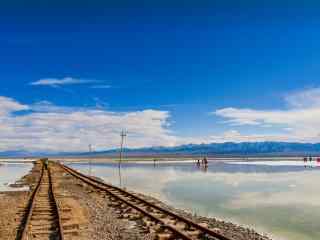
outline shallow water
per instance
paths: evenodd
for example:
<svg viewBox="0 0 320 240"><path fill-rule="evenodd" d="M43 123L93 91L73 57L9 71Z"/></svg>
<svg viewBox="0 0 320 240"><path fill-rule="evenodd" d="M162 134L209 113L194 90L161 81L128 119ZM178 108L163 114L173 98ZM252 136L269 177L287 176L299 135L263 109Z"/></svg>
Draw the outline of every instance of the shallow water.
<svg viewBox="0 0 320 240"><path fill-rule="evenodd" d="M25 190L29 189L27 187L19 188L13 188L9 186L9 185L14 183L29 172L32 168L32 164L30 163L0 163L0 191L12 191Z"/></svg>
<svg viewBox="0 0 320 240"><path fill-rule="evenodd" d="M261 233L266 233L275 239L284 240L311 240L320 239L320 193L319 189L320 181L320 165L315 162L306 164L300 161L266 161L262 162L210 162L207 169L200 167L191 162L179 162L158 164L154 165L149 163L129 163L123 164L120 172L117 164L92 164L92 174L99 177L112 184L148 194L158 198L176 207L186 209L198 215L217 217L235 222L245 226L253 227ZM87 174L89 170L88 163L71 164L71 166Z"/></svg>

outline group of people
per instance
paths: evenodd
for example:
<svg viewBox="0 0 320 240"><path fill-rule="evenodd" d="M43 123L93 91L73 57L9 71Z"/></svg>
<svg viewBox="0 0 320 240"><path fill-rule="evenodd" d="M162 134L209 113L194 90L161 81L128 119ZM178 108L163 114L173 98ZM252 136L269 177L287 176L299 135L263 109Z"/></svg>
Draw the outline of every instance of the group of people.
<svg viewBox="0 0 320 240"><path fill-rule="evenodd" d="M312 156L308 156L310 157L305 157L304 156L303 161L306 162L309 160L311 162L314 160ZM319 162L320 162L320 157L316 158L316 161Z"/></svg>
<svg viewBox="0 0 320 240"><path fill-rule="evenodd" d="M202 165L207 166L208 165L208 161L206 157L204 157L200 162L200 159L197 160L197 164L198 166Z"/></svg>

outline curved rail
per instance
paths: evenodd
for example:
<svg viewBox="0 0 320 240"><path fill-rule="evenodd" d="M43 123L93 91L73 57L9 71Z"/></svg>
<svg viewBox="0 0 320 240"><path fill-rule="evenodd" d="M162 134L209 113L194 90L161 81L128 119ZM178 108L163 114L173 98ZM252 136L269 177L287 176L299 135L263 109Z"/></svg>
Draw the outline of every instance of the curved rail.
<svg viewBox="0 0 320 240"><path fill-rule="evenodd" d="M58 204L55 192L53 185L52 176L51 171L49 166L48 169L48 173L50 185L53 201L54 207L58 218L59 234L60 240L64 240L64 233L63 228L61 215L60 213Z"/></svg>
<svg viewBox="0 0 320 240"><path fill-rule="evenodd" d="M28 201L28 202L26 210L27 214L25 214L21 222L19 230L17 236L16 240L22 240L26 238L27 234L27 227L32 215L30 214L33 210L34 206L34 202L35 196L37 193L39 189L43 176L44 169L44 165L42 163L41 165L41 171L39 179L36 186L33 190Z"/></svg>
<svg viewBox="0 0 320 240"><path fill-rule="evenodd" d="M205 235L213 237L219 240L232 240L232 239L214 231L206 227L200 225L191 220L184 217L180 216L161 207L147 201L137 196L118 187L107 184L91 177L85 175L65 165L59 164L61 167L63 169L73 176L91 186L95 188L106 192L116 199L118 199L127 205L150 218L154 221L162 224L163 227L168 229L174 233L178 237L182 239L190 240L195 239L184 231L173 224L168 223L160 218L149 212L153 211L149 211L137 205L141 203L148 208L154 209L158 212L163 213L172 218L173 218L181 223L184 223L186 226L191 227ZM129 201L121 196L119 196L119 193L124 196L129 197L131 201ZM138 204L134 204L133 202L138 202Z"/></svg>
<svg viewBox="0 0 320 240"><path fill-rule="evenodd" d="M53 188L51 173L48 165L45 165L41 160L41 172L38 183L32 192L29 199L27 204L26 213L23 218L20 225L20 229L17 235L16 240L28 240L29 238L28 236L33 216L34 217L40 216L42 215L35 211L36 207L37 200L41 197L40 194L41 187L44 187L44 185L48 185L48 201L46 202L49 206L51 208L43 211L49 214L49 210L53 208L53 218L48 220L57 221L58 223L58 240L64 240L63 230L61 222L61 218L55 196ZM48 182L46 182L45 176L47 176ZM49 235L48 239L52 239ZM50 232L47 233L50 235Z"/></svg>

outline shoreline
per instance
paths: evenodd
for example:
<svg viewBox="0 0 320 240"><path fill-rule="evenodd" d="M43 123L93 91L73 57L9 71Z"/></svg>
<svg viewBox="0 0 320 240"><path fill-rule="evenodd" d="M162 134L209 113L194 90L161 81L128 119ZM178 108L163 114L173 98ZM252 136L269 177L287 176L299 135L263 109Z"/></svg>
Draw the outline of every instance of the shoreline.
<svg viewBox="0 0 320 240"><path fill-rule="evenodd" d="M241 225L241 223L237 223L229 221L214 217L206 217L199 215L195 215L186 209L181 209L173 207L172 204L167 203L159 199L143 193L129 190L126 190L131 193L136 195L146 200L154 203L170 211L177 213L177 214L192 220L203 225L213 229L218 232L230 237L235 240L273 240L270 236L265 234L259 233L251 227ZM102 178L96 177L95 178L101 181L105 182ZM106 182L106 183L111 185L111 184Z"/></svg>
<svg viewBox="0 0 320 240"><path fill-rule="evenodd" d="M62 172L56 169L55 174L59 180L59 186L63 191L64 196L61 200L63 205L72 202L68 206L75 217L76 224L78 224L80 229L84 229L78 239L92 239L96 240L109 239L154 239L154 233L152 229L146 228L144 224L139 220L133 219L124 219L116 207L112 207L112 202L89 189L88 187ZM254 229L243 227L238 224L209 217L196 216L186 210L176 208L146 194L129 191L141 197L156 204L178 214L217 231L235 240L271 240L271 238L261 234L257 233ZM20 222L15 220L15 216L19 213L16 209L20 209L27 203L28 191L18 191L16 192L0 192L0 199L2 203L0 206L0 211L5 211L0 218L0 238L8 240L14 239L14 229L16 229ZM28 185L31 190L39 174L36 163L27 175L16 181L17 183ZM13 202L11 209L5 209L10 202ZM4 234L8 234L12 237L4 238ZM117 236L116 238L109 236Z"/></svg>
<svg viewBox="0 0 320 240"><path fill-rule="evenodd" d="M19 227L27 201L29 196L30 190L34 184L36 180L36 169L33 167L27 174L18 179L13 183L9 187L13 190L7 191L0 191L0 240L15 240L16 238L17 230ZM28 187L28 189L18 190L21 187ZM15 184L19 186L16 190Z"/></svg>

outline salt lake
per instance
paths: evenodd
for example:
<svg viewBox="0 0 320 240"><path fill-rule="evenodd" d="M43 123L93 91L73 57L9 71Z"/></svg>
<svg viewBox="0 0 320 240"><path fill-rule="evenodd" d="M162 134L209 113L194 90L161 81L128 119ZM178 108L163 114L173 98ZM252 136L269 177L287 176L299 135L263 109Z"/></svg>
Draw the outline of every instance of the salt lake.
<svg viewBox="0 0 320 240"><path fill-rule="evenodd" d="M88 163L72 163L72 167L81 171L86 174L91 173L109 183L153 196L177 208L186 209L195 214L214 217L230 221L246 226L252 227L261 233L265 233L277 240L309 240L320 239L320 193L319 189L320 181L320 164L315 162L291 161L210 161L207 168L199 166L193 162L174 161L176 162L154 163L147 162L123 163L120 170L117 163L100 163L92 164L91 171Z"/></svg>
<svg viewBox="0 0 320 240"><path fill-rule="evenodd" d="M29 172L31 169L33 165L30 163L1 163L0 161L0 191L10 191L23 190L27 190L28 188L27 187L19 188L13 188L9 186L9 185L14 183Z"/></svg>

